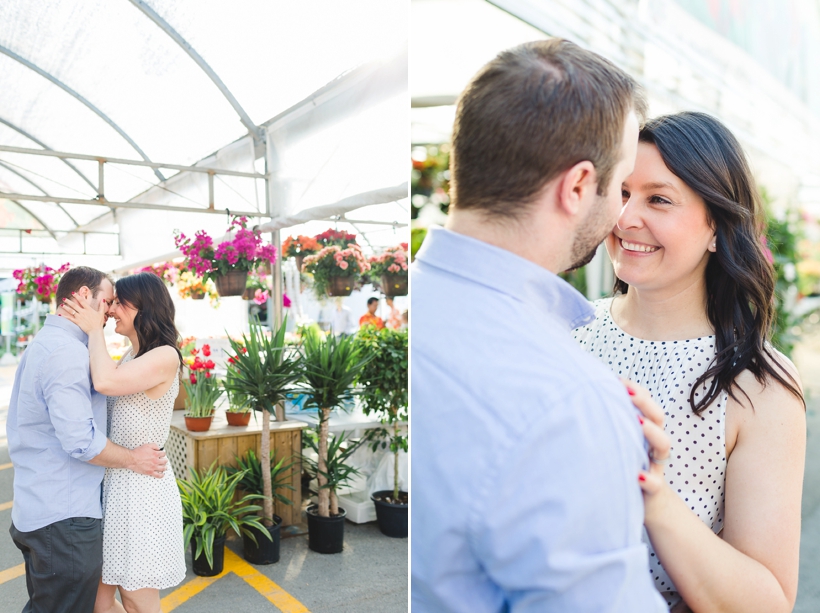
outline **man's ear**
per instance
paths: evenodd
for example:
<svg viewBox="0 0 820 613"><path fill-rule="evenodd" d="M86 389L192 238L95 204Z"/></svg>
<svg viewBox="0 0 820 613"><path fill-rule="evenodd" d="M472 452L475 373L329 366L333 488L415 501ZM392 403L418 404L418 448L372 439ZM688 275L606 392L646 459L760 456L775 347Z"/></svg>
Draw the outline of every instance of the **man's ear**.
<svg viewBox="0 0 820 613"><path fill-rule="evenodd" d="M597 174L594 166L590 161L586 160L577 163L564 172L560 178L557 191L559 208L566 214L570 216L575 216L586 210L591 195L597 194Z"/></svg>
<svg viewBox="0 0 820 613"><path fill-rule="evenodd" d="M77 291L76 293L82 296L86 299L87 299L91 298L91 294L90 289L86 286L81 286Z"/></svg>

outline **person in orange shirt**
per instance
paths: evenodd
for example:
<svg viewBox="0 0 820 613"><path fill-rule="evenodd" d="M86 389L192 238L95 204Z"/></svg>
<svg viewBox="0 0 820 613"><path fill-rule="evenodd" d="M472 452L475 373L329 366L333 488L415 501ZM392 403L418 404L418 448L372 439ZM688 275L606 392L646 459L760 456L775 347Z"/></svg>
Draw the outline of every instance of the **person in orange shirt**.
<svg viewBox="0 0 820 613"><path fill-rule="evenodd" d="M384 323L382 319L375 315L379 305L379 299L375 297L371 297L367 302L367 306L368 312L361 317L359 321L360 328L369 325L375 326L379 330L384 328Z"/></svg>

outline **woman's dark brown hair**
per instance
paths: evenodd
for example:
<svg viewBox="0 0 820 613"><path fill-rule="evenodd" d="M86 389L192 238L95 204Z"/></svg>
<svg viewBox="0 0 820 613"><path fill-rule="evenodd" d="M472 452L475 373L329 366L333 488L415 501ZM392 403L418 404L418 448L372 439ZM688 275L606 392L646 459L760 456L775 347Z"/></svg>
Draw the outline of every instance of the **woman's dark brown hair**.
<svg viewBox="0 0 820 613"><path fill-rule="evenodd" d="M176 349L182 365L182 357L178 346L179 334L175 326L175 308L167 288L159 277L152 273L143 272L118 279L116 283L116 298L122 304L138 310L133 322L139 343L138 357L157 347L168 345Z"/></svg>
<svg viewBox="0 0 820 613"><path fill-rule="evenodd" d="M767 343L775 316L773 299L775 284L774 270L764 254L761 239L765 226L759 194L741 146L729 130L716 119L703 113L684 112L651 119L640 131L639 141L656 146L666 166L705 201L711 223L716 232L716 252L710 256L706 270L707 314L715 333L716 357L706 372L697 379L691 390L689 400L695 414L699 414L724 391L737 402L737 389L749 400L747 394L735 384L736 378L746 369L764 386L771 379L779 383L805 403L796 381L774 357ZM616 278L614 292L626 293L629 285ZM706 388L707 392L696 400L696 391Z"/></svg>

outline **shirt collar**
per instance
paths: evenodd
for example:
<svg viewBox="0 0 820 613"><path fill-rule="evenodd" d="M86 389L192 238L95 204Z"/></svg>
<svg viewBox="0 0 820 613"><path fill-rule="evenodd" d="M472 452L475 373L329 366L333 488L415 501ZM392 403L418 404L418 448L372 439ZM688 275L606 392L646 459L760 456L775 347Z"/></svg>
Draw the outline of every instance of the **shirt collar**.
<svg viewBox="0 0 820 613"><path fill-rule="evenodd" d="M48 314L44 323L44 326L53 326L61 329L67 332L85 345L88 346L88 335L78 326L67 319L56 315Z"/></svg>
<svg viewBox="0 0 820 613"><path fill-rule="evenodd" d="M572 329L590 323L594 320L594 309L582 294L558 276L544 268L511 252L476 239L450 231L441 227L433 226L429 230L423 244L416 257L420 261L476 283L485 285L553 315Z"/></svg>

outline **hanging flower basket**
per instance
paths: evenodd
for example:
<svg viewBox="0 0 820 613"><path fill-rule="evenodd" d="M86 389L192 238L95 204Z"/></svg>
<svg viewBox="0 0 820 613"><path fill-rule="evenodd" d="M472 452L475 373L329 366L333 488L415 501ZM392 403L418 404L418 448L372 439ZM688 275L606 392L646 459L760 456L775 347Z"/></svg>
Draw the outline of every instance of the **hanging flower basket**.
<svg viewBox="0 0 820 613"><path fill-rule="evenodd" d="M408 295L408 279L407 275L385 274L381 276L381 289L384 294L389 297L400 296L404 296Z"/></svg>
<svg viewBox="0 0 820 613"><path fill-rule="evenodd" d="M241 296L245 290L248 273L247 271L231 270L223 275L215 275L215 281L218 294L223 297L230 296Z"/></svg>
<svg viewBox="0 0 820 613"><path fill-rule="evenodd" d="M195 291L191 290L190 295L191 299L196 300L203 300L205 297L205 292L201 291Z"/></svg>
<svg viewBox="0 0 820 613"><path fill-rule="evenodd" d="M345 277L331 277L328 282L327 292L328 296L351 296L355 282L355 277L351 276Z"/></svg>
<svg viewBox="0 0 820 613"><path fill-rule="evenodd" d="M305 257L309 254L300 254L295 256L294 255L294 259L296 264L297 269L301 274L303 264Z"/></svg>
<svg viewBox="0 0 820 613"><path fill-rule="evenodd" d="M243 292L242 295L242 299L248 301L252 299L254 294L255 289L248 287L246 287Z"/></svg>

